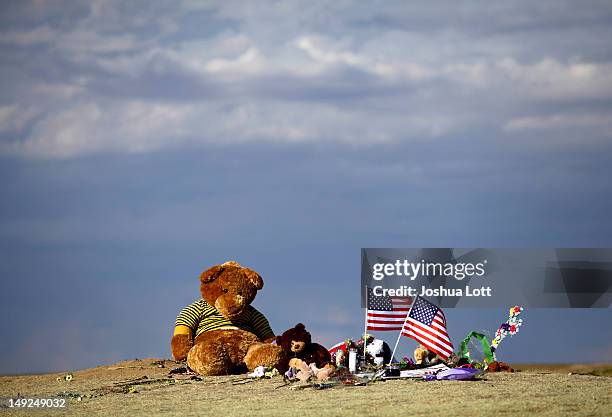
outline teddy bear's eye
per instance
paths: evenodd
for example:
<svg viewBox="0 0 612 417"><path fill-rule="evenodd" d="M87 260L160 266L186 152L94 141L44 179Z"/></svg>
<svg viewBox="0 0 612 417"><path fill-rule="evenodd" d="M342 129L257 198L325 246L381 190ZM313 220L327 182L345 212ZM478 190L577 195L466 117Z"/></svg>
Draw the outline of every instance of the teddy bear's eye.
<svg viewBox="0 0 612 417"><path fill-rule="evenodd" d="M227 287L226 289L225 287L223 290L224 293L227 293L228 291Z"/></svg>

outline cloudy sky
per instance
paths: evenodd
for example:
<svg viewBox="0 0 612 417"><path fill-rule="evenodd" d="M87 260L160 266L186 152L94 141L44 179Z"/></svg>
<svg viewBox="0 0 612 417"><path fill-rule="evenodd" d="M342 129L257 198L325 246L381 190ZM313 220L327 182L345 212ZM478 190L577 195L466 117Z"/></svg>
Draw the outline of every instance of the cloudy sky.
<svg viewBox="0 0 612 417"><path fill-rule="evenodd" d="M302 320L321 343L331 344L361 332L363 312L359 307L360 247L573 247L612 246L612 47L612 5L608 2L501 2L483 7L483 2L355 2L335 1L210 2L4 1L0 4L0 327L0 373L71 369L135 357L169 356L169 338L177 311L198 297L198 273L212 265L232 258L259 271L267 284L255 302L278 333ZM586 311L528 310L523 331L499 351L507 361L612 361L610 309ZM474 328L493 332L506 315L505 309L484 311L448 310L449 332L456 341ZM402 349L410 351L415 343L404 341Z"/></svg>

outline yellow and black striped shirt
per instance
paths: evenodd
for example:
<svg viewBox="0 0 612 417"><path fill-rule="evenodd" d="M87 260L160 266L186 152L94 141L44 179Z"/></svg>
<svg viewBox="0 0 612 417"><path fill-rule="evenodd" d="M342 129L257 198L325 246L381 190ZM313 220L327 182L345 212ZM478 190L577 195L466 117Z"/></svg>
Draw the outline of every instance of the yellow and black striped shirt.
<svg viewBox="0 0 612 417"><path fill-rule="evenodd" d="M183 309L177 317L176 324L186 326L195 331L195 337L207 331L225 328L226 329L241 329L253 333L262 341L274 336L274 334L265 316L253 307L249 305L242 315L234 319L230 320L222 316L219 311L201 298Z"/></svg>

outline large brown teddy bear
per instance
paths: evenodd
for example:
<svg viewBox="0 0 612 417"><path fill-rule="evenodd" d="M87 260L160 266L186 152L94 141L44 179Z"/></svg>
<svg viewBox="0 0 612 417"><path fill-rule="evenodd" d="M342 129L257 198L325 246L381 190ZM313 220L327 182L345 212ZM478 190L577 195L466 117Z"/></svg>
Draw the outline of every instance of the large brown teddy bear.
<svg viewBox="0 0 612 417"><path fill-rule="evenodd" d="M266 318L260 312L250 305L257 293L263 286L263 281L260 275L251 269L243 267L236 262L231 261L213 267L200 274L200 290L202 298L183 309L177 318L171 345L172 353L176 361L187 360L188 366L201 375L222 375L245 372L261 365L275 367L281 361L283 354L279 346L261 342L274 340L274 335Z"/></svg>
<svg viewBox="0 0 612 417"><path fill-rule="evenodd" d="M276 343L283 348L284 356L279 364L279 371L283 372L288 369L288 363L290 359L295 358L301 359L308 364L314 363L317 368L321 368L330 363L331 359L329 351L324 347L319 344L312 342L310 333L305 328L304 324L299 323L293 328L289 329L276 339Z"/></svg>

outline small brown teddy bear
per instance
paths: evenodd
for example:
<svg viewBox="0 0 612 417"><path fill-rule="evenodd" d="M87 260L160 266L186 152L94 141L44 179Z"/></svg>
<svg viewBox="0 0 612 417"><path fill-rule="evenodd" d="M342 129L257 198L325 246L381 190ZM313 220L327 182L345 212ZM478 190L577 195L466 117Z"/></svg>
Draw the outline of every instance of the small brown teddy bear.
<svg viewBox="0 0 612 417"><path fill-rule="evenodd" d="M508 363L504 362L492 361L494 362L489 363L487 367L487 371L492 372L515 372L514 370Z"/></svg>
<svg viewBox="0 0 612 417"><path fill-rule="evenodd" d="M436 354L436 353L429 350L420 344L414 351L414 358L416 365L424 367L438 364L443 362L441 357Z"/></svg>
<svg viewBox="0 0 612 417"><path fill-rule="evenodd" d="M282 335L277 337L276 342L283 350L285 357L278 366L279 371L284 372L288 369L288 362L293 358L297 358L302 360L308 364L314 363L317 368L322 368L331 361L331 357L329 351L324 347L316 343L312 343L311 339L311 335L305 328L304 324L298 323L295 327L285 331Z"/></svg>
<svg viewBox="0 0 612 417"><path fill-rule="evenodd" d="M231 261L213 267L200 274L200 290L202 298L183 309L177 318L174 333L171 342L171 347L174 358L178 361L187 359L188 366L201 375L222 375L253 370L260 365L274 367L281 361L283 354L281 347L262 341L272 341L275 337L265 316L250 305L257 293L263 286L263 281L260 275L251 269L243 267L236 262Z"/></svg>

